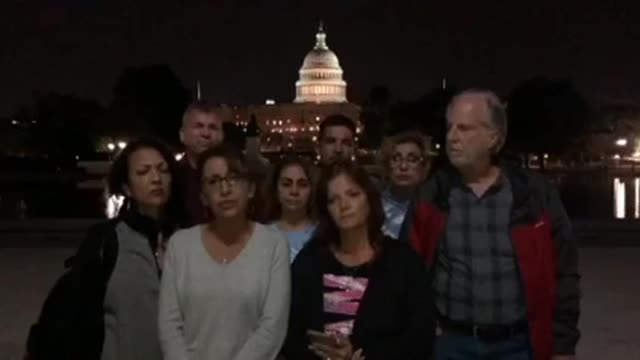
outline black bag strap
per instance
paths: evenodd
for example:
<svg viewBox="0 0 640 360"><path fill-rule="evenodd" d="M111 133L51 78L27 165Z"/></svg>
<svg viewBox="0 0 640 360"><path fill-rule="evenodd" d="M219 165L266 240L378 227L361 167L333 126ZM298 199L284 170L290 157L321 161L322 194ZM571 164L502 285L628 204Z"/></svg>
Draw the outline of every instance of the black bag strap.
<svg viewBox="0 0 640 360"><path fill-rule="evenodd" d="M100 264L104 275L104 281L108 280L115 265L117 258L118 247L116 229L115 229L119 219L116 218L94 225L87 231L87 235L74 256L65 261L65 267L71 267L93 265Z"/></svg>

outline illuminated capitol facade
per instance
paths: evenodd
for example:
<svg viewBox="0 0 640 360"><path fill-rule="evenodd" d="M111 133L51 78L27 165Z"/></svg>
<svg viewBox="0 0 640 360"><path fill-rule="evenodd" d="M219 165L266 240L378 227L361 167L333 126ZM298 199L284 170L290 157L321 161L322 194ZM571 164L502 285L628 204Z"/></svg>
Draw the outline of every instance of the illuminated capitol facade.
<svg viewBox="0 0 640 360"><path fill-rule="evenodd" d="M246 126L253 117L260 131L261 151L266 152L297 151L297 152L312 151L317 140L320 120L329 115L339 113L349 117L358 123L358 134L363 130L359 124L360 106L348 102L346 94L347 83L343 79L343 72L336 54L328 48L326 35L321 24L317 32L315 46L305 57L299 72L299 80L295 83L296 95L293 103L279 103L269 100L263 105L253 105L233 111L234 121L239 125Z"/></svg>

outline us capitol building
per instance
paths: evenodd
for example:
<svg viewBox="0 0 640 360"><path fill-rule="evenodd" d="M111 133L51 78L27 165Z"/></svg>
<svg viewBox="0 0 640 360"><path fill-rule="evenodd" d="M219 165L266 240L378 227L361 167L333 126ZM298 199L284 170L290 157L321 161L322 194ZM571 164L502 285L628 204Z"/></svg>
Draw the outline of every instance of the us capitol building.
<svg viewBox="0 0 640 360"><path fill-rule="evenodd" d="M241 126L246 127L254 119L259 130L260 152L285 152L290 151L303 152L312 151L317 141L320 121L329 115L339 113L347 116L357 123L357 132L361 133L363 129L359 121L360 109L358 105L348 102L346 95L347 84L343 79L343 72L337 56L327 45L327 36L321 24L315 37L316 41L315 46L305 57L299 72L299 80L295 83L296 95L292 103L277 103L268 99L265 104L257 105L234 109L232 121Z"/></svg>

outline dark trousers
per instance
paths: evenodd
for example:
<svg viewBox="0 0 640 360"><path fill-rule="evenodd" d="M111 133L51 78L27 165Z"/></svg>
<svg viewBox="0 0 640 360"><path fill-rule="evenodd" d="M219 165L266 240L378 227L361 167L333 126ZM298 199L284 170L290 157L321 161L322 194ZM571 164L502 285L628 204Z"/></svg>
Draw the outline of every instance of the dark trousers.
<svg viewBox="0 0 640 360"><path fill-rule="evenodd" d="M533 356L527 333L523 333L504 340L493 342L486 342L474 337L446 331L437 337L436 346L436 360L533 360Z"/></svg>

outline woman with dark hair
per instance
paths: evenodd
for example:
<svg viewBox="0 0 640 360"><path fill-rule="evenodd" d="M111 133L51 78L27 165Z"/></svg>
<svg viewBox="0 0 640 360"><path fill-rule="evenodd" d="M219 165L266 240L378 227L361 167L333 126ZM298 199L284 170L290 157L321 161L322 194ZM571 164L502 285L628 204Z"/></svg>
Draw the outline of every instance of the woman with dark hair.
<svg viewBox="0 0 640 360"><path fill-rule="evenodd" d="M290 254L290 261L293 261L295 257L310 238L315 228L315 223L312 216L312 203L311 198L313 186L310 166L300 159L296 158L289 158L277 164L270 179L267 190L268 202L266 221L275 229L282 232L289 242Z"/></svg>
<svg viewBox="0 0 640 360"><path fill-rule="evenodd" d="M115 159L108 177L108 189L110 194L124 196L124 203L117 217L113 223L113 228L118 247L117 256L110 278L106 285L104 300L104 317L105 329L102 359L123 359L158 358L162 355L157 334L157 306L160 283L161 265L165 242L173 232L177 206L176 191L177 166L173 155L165 144L153 138L145 138L130 143Z"/></svg>
<svg viewBox="0 0 640 360"><path fill-rule="evenodd" d="M177 232L169 243L160 294L159 331L165 360L246 359L275 359L286 335L290 296L290 278L289 251L286 239L271 227L254 222L253 217L256 186L245 159L240 152L230 147L223 145L202 153L198 166L202 182L202 197L212 216L208 223Z"/></svg>
<svg viewBox="0 0 640 360"><path fill-rule="evenodd" d="M407 245L384 236L381 229L385 218L378 191L363 168L353 164L336 164L324 174L318 188L317 201L319 225L311 241L298 255L292 266L292 299L288 333L283 352L286 359L315 359L319 356L324 359L340 360L366 357L366 359L426 359L432 354L435 331L432 300L429 293L429 286L422 261Z"/></svg>
<svg viewBox="0 0 640 360"><path fill-rule="evenodd" d="M169 204L173 203L175 182L177 171L174 157L165 144L153 138L145 138L131 142L115 159L108 175L108 193L125 197L124 205L117 217L92 227L76 253L65 265L70 268L58 281L45 302L39 320L31 329L28 341L28 351L31 359L90 359L119 360L158 359L162 356L157 334L158 298L161 271L160 267L164 242L172 233L174 228Z"/></svg>

